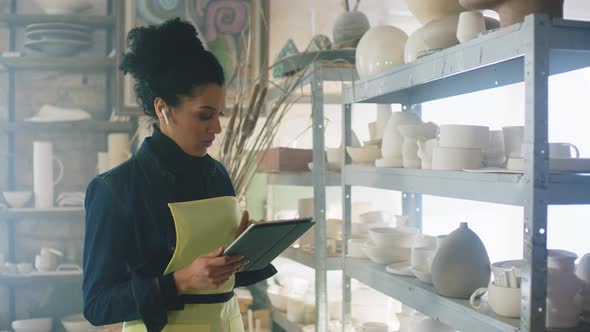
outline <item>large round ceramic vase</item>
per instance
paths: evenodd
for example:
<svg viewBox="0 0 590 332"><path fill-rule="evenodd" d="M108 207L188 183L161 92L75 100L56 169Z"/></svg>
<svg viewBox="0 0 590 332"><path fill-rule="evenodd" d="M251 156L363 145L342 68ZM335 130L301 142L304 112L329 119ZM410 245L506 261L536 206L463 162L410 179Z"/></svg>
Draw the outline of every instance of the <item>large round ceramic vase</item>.
<svg viewBox="0 0 590 332"><path fill-rule="evenodd" d="M366 15L359 11L347 11L336 18L333 28L333 40L335 48L352 47L356 47L362 37L370 28L370 24Z"/></svg>
<svg viewBox="0 0 590 332"><path fill-rule="evenodd" d="M553 17L563 17L563 8L564 0L459 0L459 3L466 8L472 10L479 10L490 9L495 11L499 14L500 20L500 26L503 28L523 21L525 16L534 13L542 13L547 14Z"/></svg>
<svg viewBox="0 0 590 332"><path fill-rule="evenodd" d="M421 52L429 49L429 47L424 41L422 34L422 29L424 28L419 28L408 37L404 50L404 63L408 63L412 62L417 59L417 55Z"/></svg>
<svg viewBox="0 0 590 332"><path fill-rule="evenodd" d="M398 66L404 63L404 47L407 40L407 34L398 28L391 26L380 26L369 29L363 36L358 44L356 51L356 68L360 79L365 79Z"/></svg>
<svg viewBox="0 0 590 332"><path fill-rule="evenodd" d="M461 299L469 299L471 294L476 290L488 286L491 277L490 262L485 246L479 237L472 231L468 227L468 223L461 223L460 227L454 231L445 239L435 255L432 265L432 276L434 287L439 294L446 297Z"/></svg>
<svg viewBox="0 0 590 332"><path fill-rule="evenodd" d="M401 159L402 157L404 139L399 129L399 126L408 125L417 125L422 123L421 119L416 113L410 112L392 112L385 128L382 143L382 155L384 159Z"/></svg>
<svg viewBox="0 0 590 332"><path fill-rule="evenodd" d="M582 310L581 306L582 296L582 292L584 285L583 281L578 278L575 273L575 261L578 256L574 253L562 250L548 250L547 267L547 299L546 324L548 328L557 329L564 329L576 327Z"/></svg>
<svg viewBox="0 0 590 332"><path fill-rule="evenodd" d="M426 24L434 20L438 20L445 17L450 16L457 15L465 9L460 5L458 0L406 0L408 7L411 12L422 24Z"/></svg>

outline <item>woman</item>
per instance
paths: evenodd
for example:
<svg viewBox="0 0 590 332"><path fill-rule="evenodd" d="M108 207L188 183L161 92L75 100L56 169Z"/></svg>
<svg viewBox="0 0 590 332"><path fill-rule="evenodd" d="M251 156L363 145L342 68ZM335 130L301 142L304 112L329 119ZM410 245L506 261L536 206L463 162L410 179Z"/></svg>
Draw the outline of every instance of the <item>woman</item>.
<svg viewBox="0 0 590 332"><path fill-rule="evenodd" d="M247 286L263 280L277 273L273 266L254 272L238 272L247 263L243 257L223 257L223 248L245 229L248 223L247 211L240 217L231 180L226 169L206 153L221 130L219 118L224 107L224 78L222 68L214 56L204 48L191 24L175 19L158 26L135 28L128 35L128 49L119 68L125 73L130 73L136 79L135 90L144 113L158 120L159 126L154 126L154 135L145 140L139 150L129 161L94 179L88 186L86 198L86 227L83 287L85 316L94 326L124 322L124 332L155 331L243 331L239 307L233 293L233 287Z"/></svg>

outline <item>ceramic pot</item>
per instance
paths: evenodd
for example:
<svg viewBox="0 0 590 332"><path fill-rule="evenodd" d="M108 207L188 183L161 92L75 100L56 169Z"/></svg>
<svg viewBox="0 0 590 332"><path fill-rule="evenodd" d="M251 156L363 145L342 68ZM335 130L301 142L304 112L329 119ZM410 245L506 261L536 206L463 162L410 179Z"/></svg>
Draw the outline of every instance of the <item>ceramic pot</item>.
<svg viewBox="0 0 590 332"><path fill-rule="evenodd" d="M440 295L447 297L463 299L469 299L472 293L479 288L485 287L489 285L491 275L490 266L490 261L485 247L480 238L472 231L468 227L468 223L461 223L460 227L451 233L443 242L441 246L437 251L433 260L432 267L432 273L433 283L436 290Z"/></svg>
<svg viewBox="0 0 590 332"><path fill-rule="evenodd" d="M404 50L404 62L409 63L415 61L417 57L420 52L425 51L429 49L428 45L424 41L422 36L423 30L422 32L423 28L419 28L410 35L407 40Z"/></svg>
<svg viewBox="0 0 590 332"><path fill-rule="evenodd" d="M564 328L572 328L577 327L581 311L582 292L585 284L575 275L575 262L577 255L568 251L560 250L548 250L547 266L548 270L547 275L547 304L546 317L547 327L555 329Z"/></svg>
<svg viewBox="0 0 590 332"><path fill-rule="evenodd" d="M406 0L408 7L411 12L422 24L426 24L434 20L437 20L449 16L456 15L465 10L464 9L457 0Z"/></svg>
<svg viewBox="0 0 590 332"><path fill-rule="evenodd" d="M428 139L432 139L436 137L438 129L438 127L435 123L429 122L424 124L414 125L400 125L398 128L404 139L402 147L402 162L404 168L412 168L417 169L421 168L421 160L418 154L418 140Z"/></svg>
<svg viewBox="0 0 590 332"><path fill-rule="evenodd" d="M393 26L377 26L367 31L363 36L358 44L356 51L356 69L361 80L387 71L404 63L404 48L407 38L407 34L401 30Z"/></svg>
<svg viewBox="0 0 590 332"><path fill-rule="evenodd" d="M459 3L466 8L472 10L477 10L490 9L495 11L499 14L501 28L506 27L523 21L525 16L534 13L544 13L554 17L563 17L563 6L564 0L459 0Z"/></svg>
<svg viewBox="0 0 590 332"><path fill-rule="evenodd" d="M335 48L350 47L356 47L362 37L370 28L370 24L366 15L359 11L347 11L337 17L333 27L333 39Z"/></svg>
<svg viewBox="0 0 590 332"><path fill-rule="evenodd" d="M399 126L406 125L417 125L422 123L421 119L416 113L410 112L393 112L391 115L384 132L382 147L382 156L386 159L401 159L403 152L403 137L399 130Z"/></svg>

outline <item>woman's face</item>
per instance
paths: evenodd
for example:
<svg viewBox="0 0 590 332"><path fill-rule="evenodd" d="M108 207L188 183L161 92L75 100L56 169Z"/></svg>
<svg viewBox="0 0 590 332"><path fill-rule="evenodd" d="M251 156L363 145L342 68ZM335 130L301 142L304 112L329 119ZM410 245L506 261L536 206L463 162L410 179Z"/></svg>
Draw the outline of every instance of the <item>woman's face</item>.
<svg viewBox="0 0 590 332"><path fill-rule="evenodd" d="M174 140L187 154L200 157L207 154L207 150L212 144L216 135L221 132L220 116L225 106L225 88L216 84L208 84L194 88L191 96L184 96L180 98L180 104L176 107L165 106L163 99L157 98L155 102L156 112L159 118L161 131ZM163 107L168 108L167 116L169 121L167 125L162 112Z"/></svg>

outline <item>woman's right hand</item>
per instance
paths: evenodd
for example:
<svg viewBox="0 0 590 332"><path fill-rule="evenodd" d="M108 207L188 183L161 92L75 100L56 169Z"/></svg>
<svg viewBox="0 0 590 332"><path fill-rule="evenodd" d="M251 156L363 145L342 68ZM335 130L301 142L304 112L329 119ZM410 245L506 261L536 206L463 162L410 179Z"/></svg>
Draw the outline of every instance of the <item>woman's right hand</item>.
<svg viewBox="0 0 590 332"><path fill-rule="evenodd" d="M174 277L177 289L179 294L184 294L192 290L216 289L222 286L233 275L238 272L248 263L245 258L240 256L232 257L222 256L225 248L221 247L216 250L198 257L188 266L174 273Z"/></svg>

